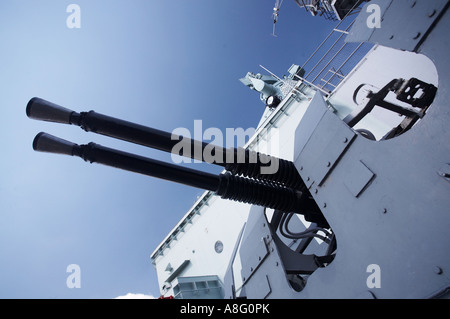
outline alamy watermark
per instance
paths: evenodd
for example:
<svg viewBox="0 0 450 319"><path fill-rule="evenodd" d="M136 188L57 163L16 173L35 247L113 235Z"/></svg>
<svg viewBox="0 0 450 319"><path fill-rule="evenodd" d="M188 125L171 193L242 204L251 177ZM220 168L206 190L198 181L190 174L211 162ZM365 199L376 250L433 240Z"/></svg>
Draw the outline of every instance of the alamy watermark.
<svg viewBox="0 0 450 319"><path fill-rule="evenodd" d="M371 274L367 277L366 284L369 289L376 288L381 288L381 269L379 265L375 264L371 264L367 266L366 272Z"/></svg>
<svg viewBox="0 0 450 319"><path fill-rule="evenodd" d="M381 28L381 9L379 5L375 4L369 4L365 12L370 13L366 21L367 27L371 29L377 28Z"/></svg>
<svg viewBox="0 0 450 319"><path fill-rule="evenodd" d="M72 29L77 28L77 29L81 28L81 9L79 5L75 4L69 4L66 9L66 12L71 14L67 17L66 22L66 24L67 28Z"/></svg>
<svg viewBox="0 0 450 319"><path fill-rule="evenodd" d="M250 138L256 134L256 129L252 128L226 128L224 133L220 128L211 127L203 130L202 120L194 120L194 131L192 135L188 128L179 127L172 131L172 140L178 140L171 150L171 158L173 162L177 164L184 163L199 163L203 162L212 163L226 163L230 164L239 163L256 163L258 159L255 153L268 154L272 156L260 156L259 161L263 164L260 169L260 174L274 174L278 171L279 165L278 157L280 152L279 131L273 127L270 131L270 136L260 141L253 146L249 156L245 157L245 150L241 146L245 145ZM203 141L210 141L205 147ZM192 143L192 140L200 143Z"/></svg>
<svg viewBox="0 0 450 319"><path fill-rule="evenodd" d="M81 288L81 269L79 265L75 264L71 264L67 266L66 271L66 272L71 274L66 278L66 286L71 289L74 288Z"/></svg>

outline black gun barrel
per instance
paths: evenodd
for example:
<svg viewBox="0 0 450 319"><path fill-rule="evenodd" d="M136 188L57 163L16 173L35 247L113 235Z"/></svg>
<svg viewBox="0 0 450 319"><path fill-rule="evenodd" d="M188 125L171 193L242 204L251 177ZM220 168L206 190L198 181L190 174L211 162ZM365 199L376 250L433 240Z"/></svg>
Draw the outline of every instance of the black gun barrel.
<svg viewBox="0 0 450 319"><path fill-rule="evenodd" d="M178 143L182 143L183 147L176 147L179 155L221 166L235 175L240 175L281 184L289 187L298 188L303 184L301 178L292 162L245 149L225 149L216 145L212 146L207 143L172 134L167 132L108 116L92 111L79 113L36 97L30 100L26 110L28 117L34 119L81 126L84 130L153 148L174 154L174 149ZM267 174L262 173L264 168L275 163L275 170ZM205 159L203 155L207 146L211 152L211 160Z"/></svg>
<svg viewBox="0 0 450 319"><path fill-rule="evenodd" d="M86 145L79 145L62 139L47 133L41 131L35 138L33 142L33 149L37 151L77 156L91 163L97 163L130 171L183 184L185 185L212 191L216 191L218 187L219 179L216 175L187 168L144 157L109 148L103 146L95 143L90 143Z"/></svg>
<svg viewBox="0 0 450 319"><path fill-rule="evenodd" d="M41 132L35 138L33 142L33 149L37 151L77 156L91 163L98 163L138 173L179 183L189 186L211 191L222 198L267 207L286 212L297 212L303 214L306 220L320 224L326 227L328 224L322 215L317 213L311 205L311 201L304 197L299 191L264 181L235 176L228 173L216 175L195 170L121 151L109 148L93 143L79 145L56 137L47 133Z"/></svg>

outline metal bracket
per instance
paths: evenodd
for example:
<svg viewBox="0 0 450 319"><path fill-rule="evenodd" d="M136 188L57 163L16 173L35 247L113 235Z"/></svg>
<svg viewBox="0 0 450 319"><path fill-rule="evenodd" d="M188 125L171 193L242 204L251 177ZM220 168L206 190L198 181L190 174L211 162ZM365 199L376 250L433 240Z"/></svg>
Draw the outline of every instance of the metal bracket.
<svg viewBox="0 0 450 319"><path fill-rule="evenodd" d="M343 120L352 128L376 107L374 106L378 106L405 116L411 119L413 123L424 116L426 108L433 102L437 89L434 85L426 83L415 78L413 78L406 80L400 78L391 81L376 93L370 91L367 96L368 102L364 105L356 109ZM411 106L421 108L421 111L417 111L413 109L407 108L388 102L384 100L389 92L393 92L397 95L397 99L411 105ZM358 95L358 91L365 87L362 85L355 90L354 97ZM421 96L416 97L416 96L421 90L422 92Z"/></svg>
<svg viewBox="0 0 450 319"><path fill-rule="evenodd" d="M277 249L285 270L286 274L312 274L319 266L316 261L316 256L314 255L299 254L299 253L292 250L283 243L276 233L272 233L272 237Z"/></svg>
<svg viewBox="0 0 450 319"><path fill-rule="evenodd" d="M404 102L409 104L414 107L423 108L430 106L434 99L437 92L437 88L434 85L426 83L416 78L412 78L404 82L403 85L396 91L397 99ZM414 96L421 91L423 91L421 95L417 97Z"/></svg>

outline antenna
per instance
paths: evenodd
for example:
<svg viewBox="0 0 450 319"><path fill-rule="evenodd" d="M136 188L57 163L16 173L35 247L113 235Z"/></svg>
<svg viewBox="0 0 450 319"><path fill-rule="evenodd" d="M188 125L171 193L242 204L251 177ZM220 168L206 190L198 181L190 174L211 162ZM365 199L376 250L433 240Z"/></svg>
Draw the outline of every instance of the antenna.
<svg viewBox="0 0 450 319"><path fill-rule="evenodd" d="M283 2L283 0L276 0L273 10L272 16L273 20L273 29L272 36L277 37L277 36L275 33L275 27L278 20L278 16L279 10Z"/></svg>

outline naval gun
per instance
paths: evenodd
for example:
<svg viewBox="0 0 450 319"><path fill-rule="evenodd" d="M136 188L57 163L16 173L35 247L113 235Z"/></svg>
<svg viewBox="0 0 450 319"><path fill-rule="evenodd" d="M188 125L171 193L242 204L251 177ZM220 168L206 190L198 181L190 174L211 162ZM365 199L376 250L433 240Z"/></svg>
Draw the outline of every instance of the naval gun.
<svg viewBox="0 0 450 319"><path fill-rule="evenodd" d="M441 40L448 38L450 23L450 0L422 1L372 0L360 13L346 39L347 42L366 42L375 44L389 57L396 56L398 51L425 55L433 62L439 74L439 91L427 94L435 88L416 82L392 81L377 93L369 92L362 104L345 118L338 117L318 90L307 103L307 109L295 130L294 162L301 177L293 179L298 186L289 185L283 178L281 164L278 176L237 175L230 170L231 178L191 172L176 172L170 167L164 166L178 182L196 182L195 186L221 193L222 186L234 194L236 185L244 191L249 191L254 183L264 189L265 195L257 196L253 192L238 198L255 204L237 239L224 280L225 297L238 298L450 298L449 214L450 144L448 99L450 78L448 56L450 42ZM41 133L33 142L35 150L79 156L89 161L102 159L116 167L121 163L135 170L151 170L150 161L93 145L78 145ZM310 208L315 212L306 217L319 223L324 220L333 228L326 254L321 259L304 254L317 225L313 223L308 233L297 233L288 227L292 211ZM360 135L354 126L376 106L396 112L409 118L379 141ZM101 129L82 123L80 114L36 98L31 100L27 108L28 116L35 119L79 125L85 129L108 135L112 122ZM275 212L270 221L264 214L262 207L269 207L269 203L261 200L267 196L277 197L277 202L291 202ZM399 108L385 100L389 92L393 93L422 110L414 112L409 109ZM368 28L367 22L371 15L368 5L379 6L383 24L382 28ZM281 245L276 229L283 230L284 238L301 239L295 251ZM363 83L373 75L361 64L354 73L364 79ZM184 262L163 282L169 285L188 263ZM432 96L434 100L414 99L416 91L422 87L425 97ZM250 163L244 163L239 170L251 172ZM129 134L134 138L149 129L142 129ZM153 256L160 257L164 248L158 249ZM169 269L168 259L163 259L165 263L161 269ZM320 205L322 213L317 209L311 198ZM239 177L245 181L227 183ZM339 252L336 253L336 237L339 241ZM125 139L124 133L113 137ZM242 266L239 274L236 269L240 262ZM364 91L358 88L355 95ZM152 138L143 138L148 143ZM330 267L321 267L330 263Z"/></svg>
<svg viewBox="0 0 450 319"><path fill-rule="evenodd" d="M329 228L328 223L321 213L316 203L311 197L292 162L267 155L242 149L231 148L226 150L218 146L214 148L216 155L224 161L212 161L211 164L223 166L227 172L216 175L113 149L92 142L84 145L79 145L44 132L37 134L33 142L33 150L38 151L79 157L90 163L97 163L206 190L211 191L222 198L261 206L288 213L297 213L303 215L306 220L314 223L321 227ZM79 113L37 97L30 99L26 109L27 116L32 119L79 126L85 130L149 147L171 153L175 145L181 141L193 147L204 149L211 146L207 143L186 138L145 126L115 118L92 111ZM278 170L273 174L261 174L261 168L270 161L278 161ZM195 156L196 152L181 152L177 155L192 157L196 159L204 160Z"/></svg>

